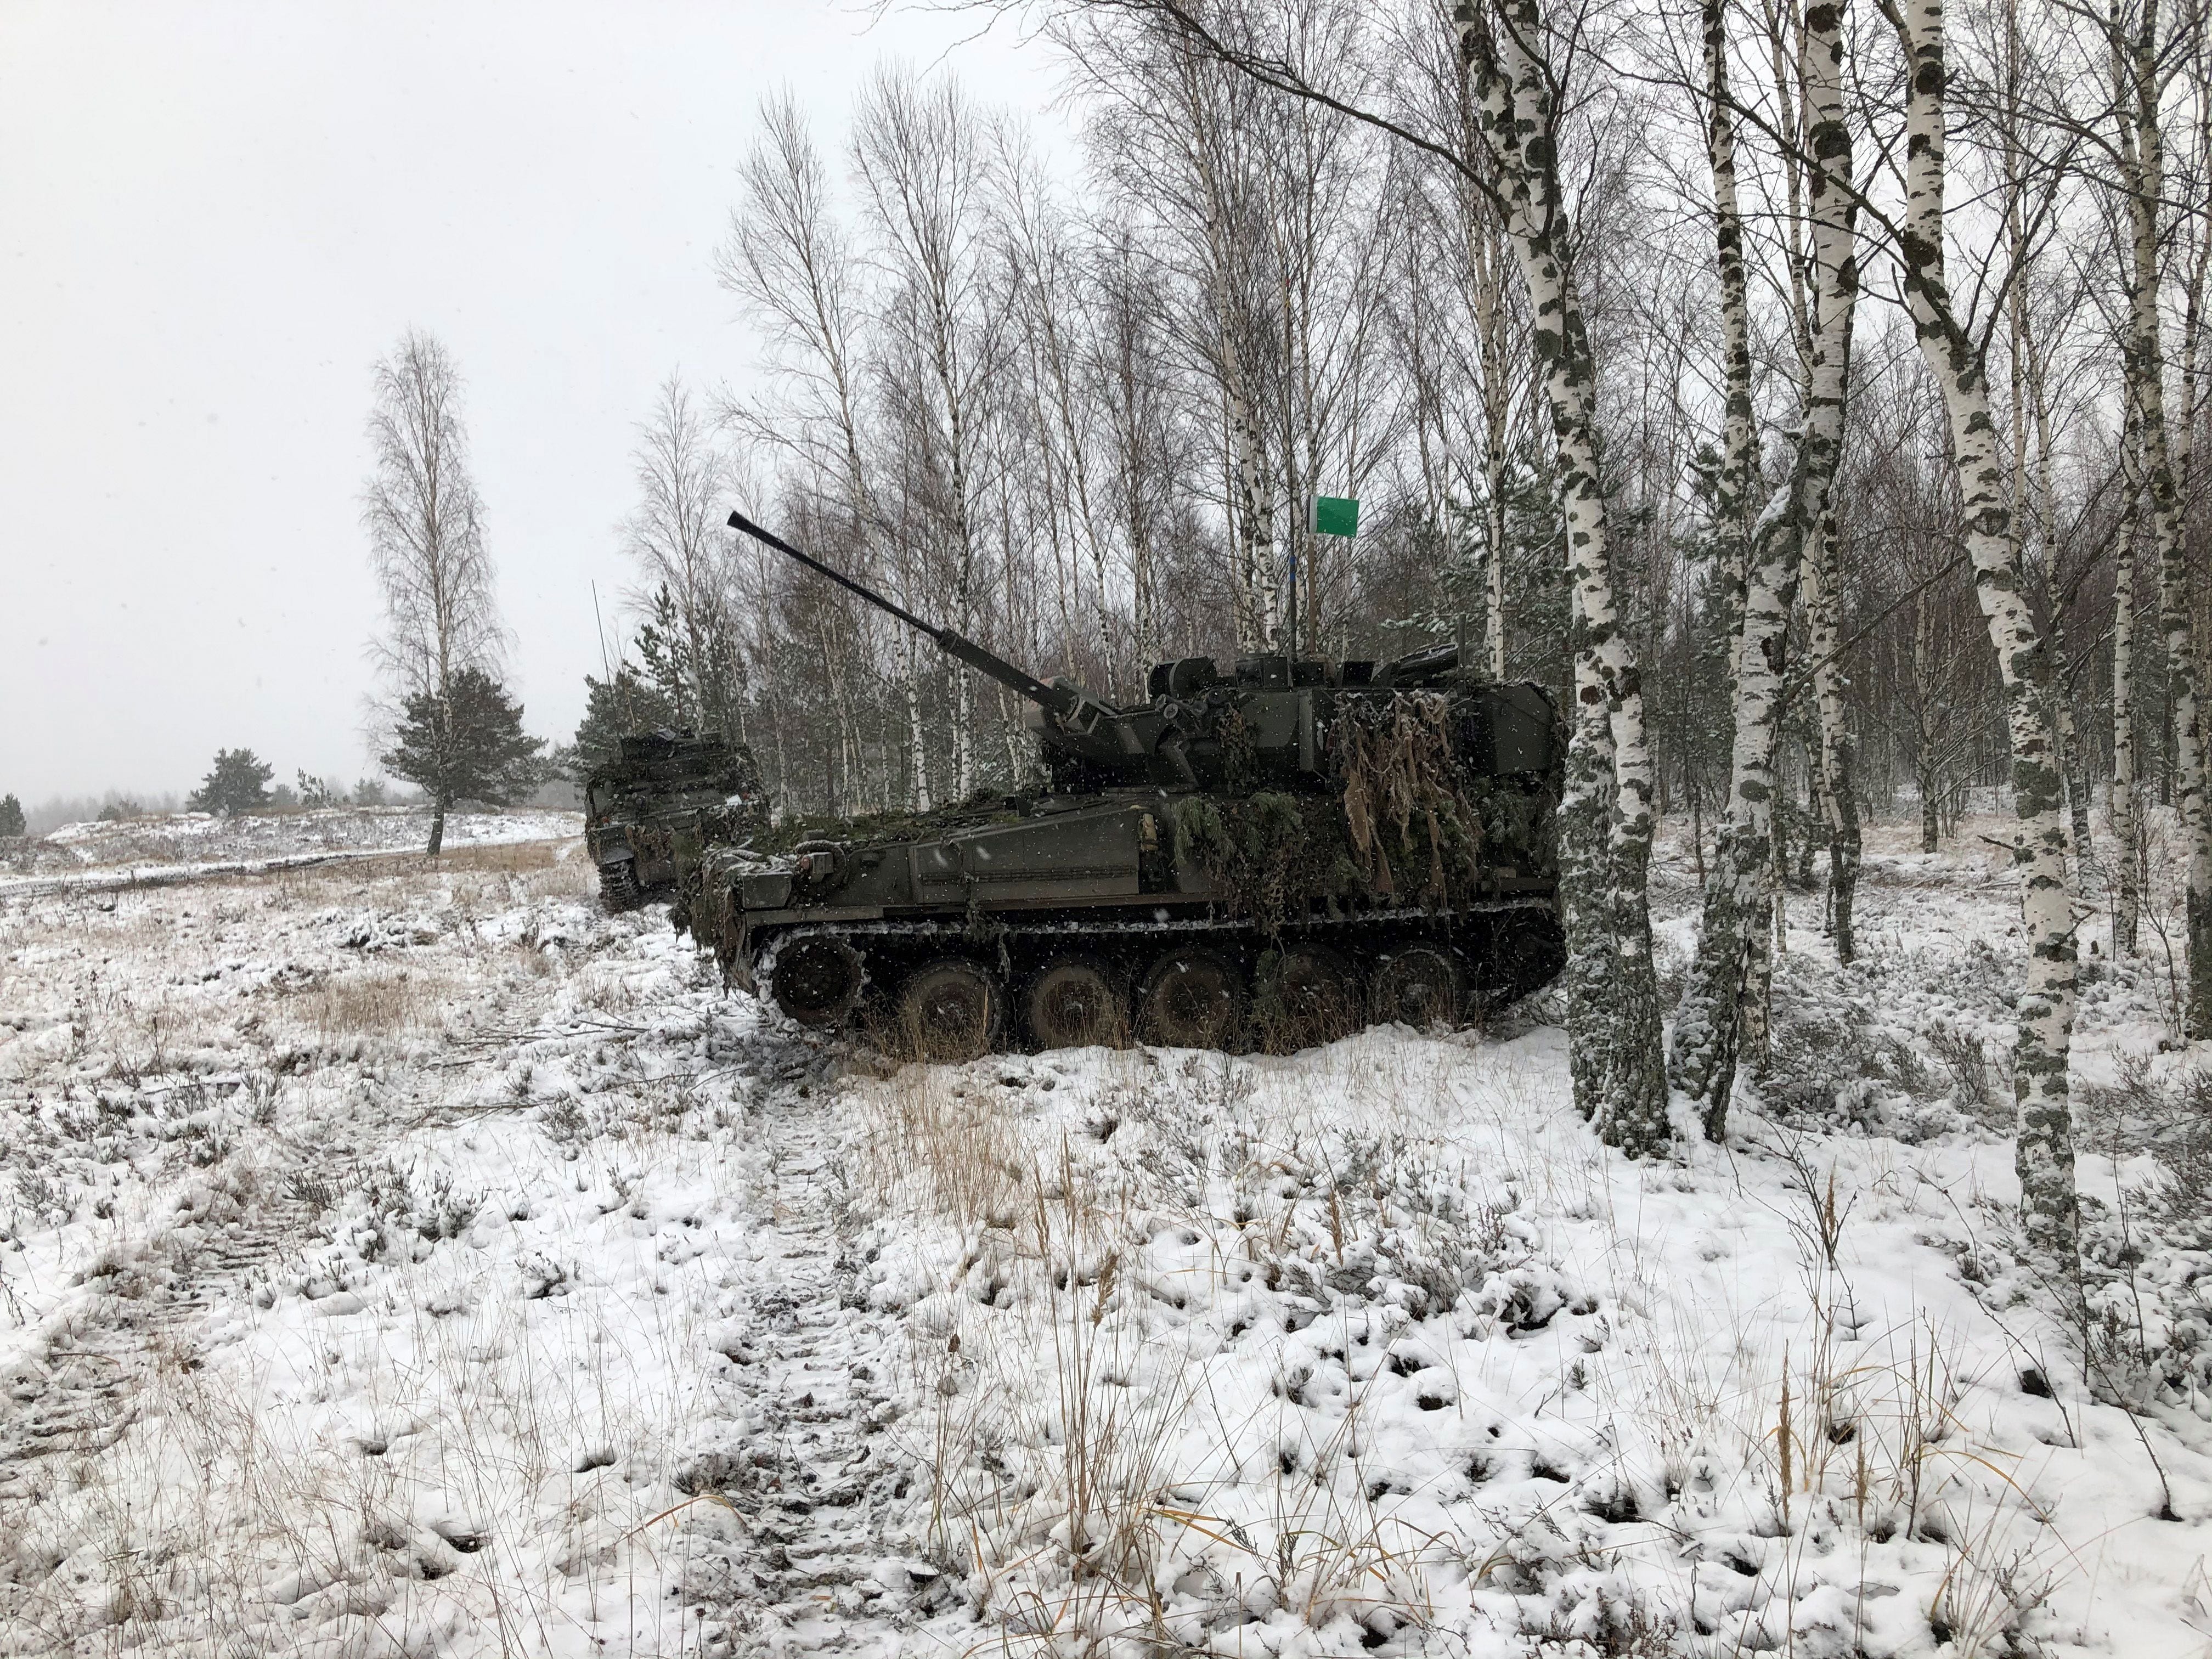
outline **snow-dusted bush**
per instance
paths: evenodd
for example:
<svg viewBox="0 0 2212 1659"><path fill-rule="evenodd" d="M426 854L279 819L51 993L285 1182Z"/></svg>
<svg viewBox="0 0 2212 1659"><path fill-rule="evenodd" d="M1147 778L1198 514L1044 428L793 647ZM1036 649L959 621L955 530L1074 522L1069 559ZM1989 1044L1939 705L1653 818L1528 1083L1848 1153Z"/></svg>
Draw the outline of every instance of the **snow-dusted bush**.
<svg viewBox="0 0 2212 1659"><path fill-rule="evenodd" d="M2062 1300L2078 1296L2077 1358L2088 1383L2105 1397L2137 1410L2155 1402L2185 1407L2212 1418L2212 1072L2193 1063L2157 1067L2147 1056L2123 1055L2112 1082L2078 1089L2082 1139L2125 1171L2113 1204L2084 1199L2080 1285L2061 1288Z"/></svg>

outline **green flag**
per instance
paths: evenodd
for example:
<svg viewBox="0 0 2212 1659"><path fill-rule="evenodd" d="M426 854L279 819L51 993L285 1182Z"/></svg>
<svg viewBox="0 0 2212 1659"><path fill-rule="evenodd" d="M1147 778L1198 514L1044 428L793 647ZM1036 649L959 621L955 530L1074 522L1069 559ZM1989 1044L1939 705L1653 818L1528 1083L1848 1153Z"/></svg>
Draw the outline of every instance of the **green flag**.
<svg viewBox="0 0 2212 1659"><path fill-rule="evenodd" d="M1309 529L1312 533L1351 538L1356 534L1359 502L1355 499L1316 495L1310 499Z"/></svg>

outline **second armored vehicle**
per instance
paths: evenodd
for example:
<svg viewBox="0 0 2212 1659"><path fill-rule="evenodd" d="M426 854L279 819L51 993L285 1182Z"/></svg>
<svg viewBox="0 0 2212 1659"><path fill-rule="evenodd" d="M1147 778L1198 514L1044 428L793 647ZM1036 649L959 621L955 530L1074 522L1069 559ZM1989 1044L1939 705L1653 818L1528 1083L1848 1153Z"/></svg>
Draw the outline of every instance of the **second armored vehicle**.
<svg viewBox="0 0 2212 1659"><path fill-rule="evenodd" d="M682 729L664 729L621 738L612 760L591 775L585 788L586 841L607 908L618 910L677 895L680 860L696 858L709 842L738 840L763 822L762 790L757 769L745 745Z"/></svg>
<svg viewBox="0 0 2212 1659"><path fill-rule="evenodd" d="M730 983L762 994L802 1025L872 1024L896 1046L931 1059L965 1059L1006 1044L1054 1048L1138 1039L1181 1047L1293 1048L1344 1034L1370 1019L1444 1024L1540 988L1564 964L1552 830L1562 764L1556 712L1538 686L1486 682L1462 671L1450 647L1375 663L1247 657L1226 674L1209 658L1155 665L1143 705L1109 707L1067 684L1042 682L951 630L933 627L733 514L730 522L931 635L942 649L1025 697L1048 782L1042 791L881 826L854 820L805 838L764 834L707 849L685 903L694 937L714 950Z"/></svg>

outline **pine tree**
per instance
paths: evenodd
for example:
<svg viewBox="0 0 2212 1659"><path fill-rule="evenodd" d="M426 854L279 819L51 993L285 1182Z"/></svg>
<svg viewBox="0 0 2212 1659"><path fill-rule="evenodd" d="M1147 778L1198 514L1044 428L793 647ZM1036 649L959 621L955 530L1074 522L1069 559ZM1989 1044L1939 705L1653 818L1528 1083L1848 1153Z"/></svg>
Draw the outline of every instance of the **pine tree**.
<svg viewBox="0 0 2212 1659"><path fill-rule="evenodd" d="M624 664L616 672L617 687L626 673L641 690L648 685L665 709L643 724L622 728L632 732L672 724L733 737L742 737L743 665L730 631L718 627L695 631L687 625L672 591L664 585L655 593L653 618L641 627L635 641L642 671Z"/></svg>
<svg viewBox="0 0 2212 1659"><path fill-rule="evenodd" d="M27 833L26 817L18 798L12 793L0 798L0 839L20 837Z"/></svg>
<svg viewBox="0 0 2212 1659"><path fill-rule="evenodd" d="M544 740L529 738L521 730L522 708L489 674L472 667L453 674L447 696L426 690L405 699L394 749L380 758L386 769L425 790L441 822L455 801L466 799L501 806L534 788L542 777L538 758Z"/></svg>
<svg viewBox="0 0 2212 1659"><path fill-rule="evenodd" d="M259 760L250 749L219 750L212 769L187 802L189 810L230 817L267 805L270 799L267 787L275 769Z"/></svg>
<svg viewBox="0 0 2212 1659"><path fill-rule="evenodd" d="M659 687L644 681L635 666L623 662L605 682L586 674L587 705L571 747L563 752L570 775L580 783L615 758L618 740L623 736L682 724L678 703Z"/></svg>

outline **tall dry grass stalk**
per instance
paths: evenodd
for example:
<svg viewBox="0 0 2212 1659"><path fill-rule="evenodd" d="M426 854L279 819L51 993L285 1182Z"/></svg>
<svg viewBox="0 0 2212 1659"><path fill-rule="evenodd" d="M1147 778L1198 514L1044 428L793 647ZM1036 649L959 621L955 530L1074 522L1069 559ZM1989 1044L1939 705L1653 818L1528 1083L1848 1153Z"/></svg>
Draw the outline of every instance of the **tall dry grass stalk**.
<svg viewBox="0 0 2212 1659"><path fill-rule="evenodd" d="M1247 1061L1132 1051L1086 1059L1108 1074L1084 1083L1090 1109L1081 1133L1053 1115L1035 1116L992 1073L1025 1070L1023 1061L955 1070L909 1066L854 1082L851 1173L860 1208L948 1223L959 1243L943 1289L918 1304L914 1363L926 1407L902 1443L931 1472L930 1549L969 1577L975 1600L1018 1650L1103 1651L1121 1641L1177 1652L1162 1586L1194 1570L1218 1579L1225 1620L1237 1580L1320 1626L1386 1609L1400 1626L1433 1621L1431 1582L1470 1571L1463 1540L1410 1527L1361 1471L1362 1401L1325 1439L1285 1462L1272 1449L1299 1439L1304 1419L1283 1399L1231 1409L1215 1394L1206 1366L1173 1360L1187 1316L1247 1281L1277 1282L1314 1223L1326 1230L1334 1268L1387 1232L1401 1257L1427 1262L1439 1312L1457 1295L1462 1263L1498 1245L1500 1219L1515 1204L1428 1204L1425 1193L1482 1189L1480 1149L1443 1133L1451 1055L1413 1057L1386 1050ZM1162 1229L1181 1236L1185 1279L1164 1281L1146 1248ZM1141 1154L1116 1152L1122 1124L1139 1128Z"/></svg>
<svg viewBox="0 0 2212 1659"><path fill-rule="evenodd" d="M349 974L322 983L304 999L303 1020L325 1039L362 1036L392 1036L418 1024L431 1004L421 975L401 969L377 969Z"/></svg>
<svg viewBox="0 0 2212 1659"><path fill-rule="evenodd" d="M1738 1331L1735 1345L1717 1358L1711 1346L1684 1334L1678 1352L1655 1340L1630 1369L1638 1410L1662 1449L1670 1491L1701 1480L1713 1486L1717 1510L1765 1502L1773 1547L1756 1574L1765 1590L1732 1615L1698 1602L1692 1568L1683 1572L1681 1594L1693 1617L1746 1652L1791 1640L1786 1621L1764 1610L1790 1608L1800 1586L1842 1538L1855 1541L1863 1566L1854 1623L1864 1621L1869 1547L1910 1542L1948 1551L1944 1572L1925 1612L1936 1640L1964 1656L2020 1651L2025 1622L2069 1579L2084 1571L2033 1489L2037 1472L2025 1457L1994 1444L1960 1409L1977 1380L1963 1341L1922 1313L1885 1332L1869 1332L1850 1279L1851 1201L1833 1167L1816 1170L1797 1144L1789 1151L1783 1217L1796 1243L1804 1310L1799 1336L1764 1352L1750 1311L1715 1310ZM1749 1483L1749 1492L1730 1492L1730 1480Z"/></svg>

